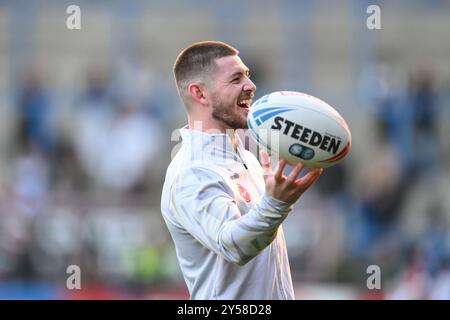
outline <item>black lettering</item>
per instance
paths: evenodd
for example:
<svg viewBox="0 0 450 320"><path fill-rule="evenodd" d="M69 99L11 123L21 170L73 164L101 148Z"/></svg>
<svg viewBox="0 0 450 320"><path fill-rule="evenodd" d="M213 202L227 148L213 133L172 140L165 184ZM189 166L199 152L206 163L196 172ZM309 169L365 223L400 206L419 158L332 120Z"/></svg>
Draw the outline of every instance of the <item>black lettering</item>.
<svg viewBox="0 0 450 320"><path fill-rule="evenodd" d="M312 146L316 146L320 145L320 144L322 140L322 136L318 132L314 131L312 134L309 144Z"/></svg>
<svg viewBox="0 0 450 320"><path fill-rule="evenodd" d="M303 132L300 138L300 141L307 143L308 143L308 138L311 132L311 130L307 128L304 128Z"/></svg>
<svg viewBox="0 0 450 320"><path fill-rule="evenodd" d="M327 151L330 152L331 150L332 154L336 154L338 150L341 143L341 140L338 140L334 138L332 138L329 146Z"/></svg>
<svg viewBox="0 0 450 320"><path fill-rule="evenodd" d="M286 127L283 133L286 135L288 135L289 130L294 124L294 123L290 121L285 119Z"/></svg>
<svg viewBox="0 0 450 320"><path fill-rule="evenodd" d="M279 116L276 116L274 120L275 124L273 125L272 125L271 129L278 130L280 130L282 126L282 123L284 120L285 119Z"/></svg>
<svg viewBox="0 0 450 320"><path fill-rule="evenodd" d="M321 144L319 148L325 151L327 151L328 142L329 142L331 138L329 136L325 136L323 139Z"/></svg>
<svg viewBox="0 0 450 320"><path fill-rule="evenodd" d="M293 131L291 137L295 139L299 139L299 136L300 132L303 128L302 126L295 124L294 130Z"/></svg>

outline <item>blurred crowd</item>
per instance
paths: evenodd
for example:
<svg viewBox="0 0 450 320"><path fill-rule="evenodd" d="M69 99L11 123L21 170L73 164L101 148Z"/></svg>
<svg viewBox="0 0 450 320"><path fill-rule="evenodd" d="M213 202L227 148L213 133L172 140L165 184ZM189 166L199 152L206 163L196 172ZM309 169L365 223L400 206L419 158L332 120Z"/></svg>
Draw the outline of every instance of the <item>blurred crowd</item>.
<svg viewBox="0 0 450 320"><path fill-rule="evenodd" d="M76 264L82 268L84 280L134 288L163 286L168 283L182 283L172 245L159 214L159 196L165 168L170 160L170 136L174 126L166 107L152 97L149 80L143 70L128 68L117 73L94 70L87 71L84 90L74 97L69 112L64 115L56 113L52 91L41 75L32 69L20 79L15 89L16 128L11 145L8 185L2 189L0 207L0 279L33 281L53 280L64 286L67 265ZM435 71L429 67L421 67L407 75L382 60L361 73L360 86L361 103L371 122L365 132L372 134L364 139L370 147L362 165L355 165L356 157L326 170L317 185L291 215L286 226L295 280L308 282L323 281L364 284L366 266L373 264L380 265L388 290L383 290L386 298L450 298L450 235L448 205L449 150L445 140L445 126L450 121L448 93L435 87ZM364 132L353 131L356 143Z"/></svg>
<svg viewBox="0 0 450 320"><path fill-rule="evenodd" d="M83 273L83 281L125 285L139 286L177 279L177 266L159 215L159 196L166 165L170 159L170 134L167 108L155 96L150 79L151 73L125 60L113 70L94 68L87 71L80 93L72 93L68 109L64 110L57 105L57 90L46 82L45 73L33 67L27 69L18 78L12 91L14 95L13 139L9 143L6 183L2 187L0 194L0 281L55 281L61 286L65 285L67 267L72 264L79 265Z"/></svg>
<svg viewBox="0 0 450 320"><path fill-rule="evenodd" d="M402 299L450 299L450 207L448 203L450 175L450 146L447 140L450 121L450 98L448 82L439 84L438 72L432 64L419 62L410 70L402 69L393 57L382 57L362 73L360 84L361 89L362 105L367 106L367 112L372 117L377 143L374 155L366 169L366 175L359 189L361 198L356 203L356 213L361 220L360 225L353 231L359 235L355 251L358 255L367 254L374 262L383 261L392 268L393 278L391 291L387 293L387 298Z"/></svg>

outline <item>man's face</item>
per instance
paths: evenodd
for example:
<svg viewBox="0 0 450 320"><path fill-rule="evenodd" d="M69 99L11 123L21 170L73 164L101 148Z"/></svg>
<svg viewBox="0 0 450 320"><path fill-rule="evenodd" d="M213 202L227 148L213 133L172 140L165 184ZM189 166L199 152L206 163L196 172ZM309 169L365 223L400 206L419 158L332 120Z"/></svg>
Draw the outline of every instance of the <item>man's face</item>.
<svg viewBox="0 0 450 320"><path fill-rule="evenodd" d="M243 128L248 128L247 122L247 118L256 87L249 77L249 70L238 56L228 56L215 60L216 66L211 85L212 90L211 94L212 104L212 117L219 122L226 128L236 129Z"/></svg>

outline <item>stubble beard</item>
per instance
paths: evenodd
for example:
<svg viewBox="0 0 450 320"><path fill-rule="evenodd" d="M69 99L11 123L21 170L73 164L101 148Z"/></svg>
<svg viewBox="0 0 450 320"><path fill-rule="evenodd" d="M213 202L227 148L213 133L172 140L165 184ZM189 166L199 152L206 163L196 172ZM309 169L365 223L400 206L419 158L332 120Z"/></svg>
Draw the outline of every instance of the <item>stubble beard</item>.
<svg viewBox="0 0 450 320"><path fill-rule="evenodd" d="M246 116L240 114L234 106L227 106L221 101L219 97L215 96L213 99L212 110L212 117L217 120L223 123L227 126L232 129L248 129L247 118Z"/></svg>

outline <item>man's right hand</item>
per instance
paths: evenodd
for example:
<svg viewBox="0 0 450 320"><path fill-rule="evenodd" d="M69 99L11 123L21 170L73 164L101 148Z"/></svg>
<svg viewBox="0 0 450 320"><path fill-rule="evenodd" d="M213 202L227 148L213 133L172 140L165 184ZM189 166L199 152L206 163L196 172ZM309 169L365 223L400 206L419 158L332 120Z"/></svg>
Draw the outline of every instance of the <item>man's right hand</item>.
<svg viewBox="0 0 450 320"><path fill-rule="evenodd" d="M261 157L265 183L266 193L270 196L281 201L292 204L296 202L299 198L318 178L323 173L323 168L319 168L309 169L308 173L301 178L297 179L305 165L299 162L294 166L290 174L286 177L283 173L285 167L287 163L286 160L280 160L274 173L272 172L270 158L266 151L261 151Z"/></svg>

